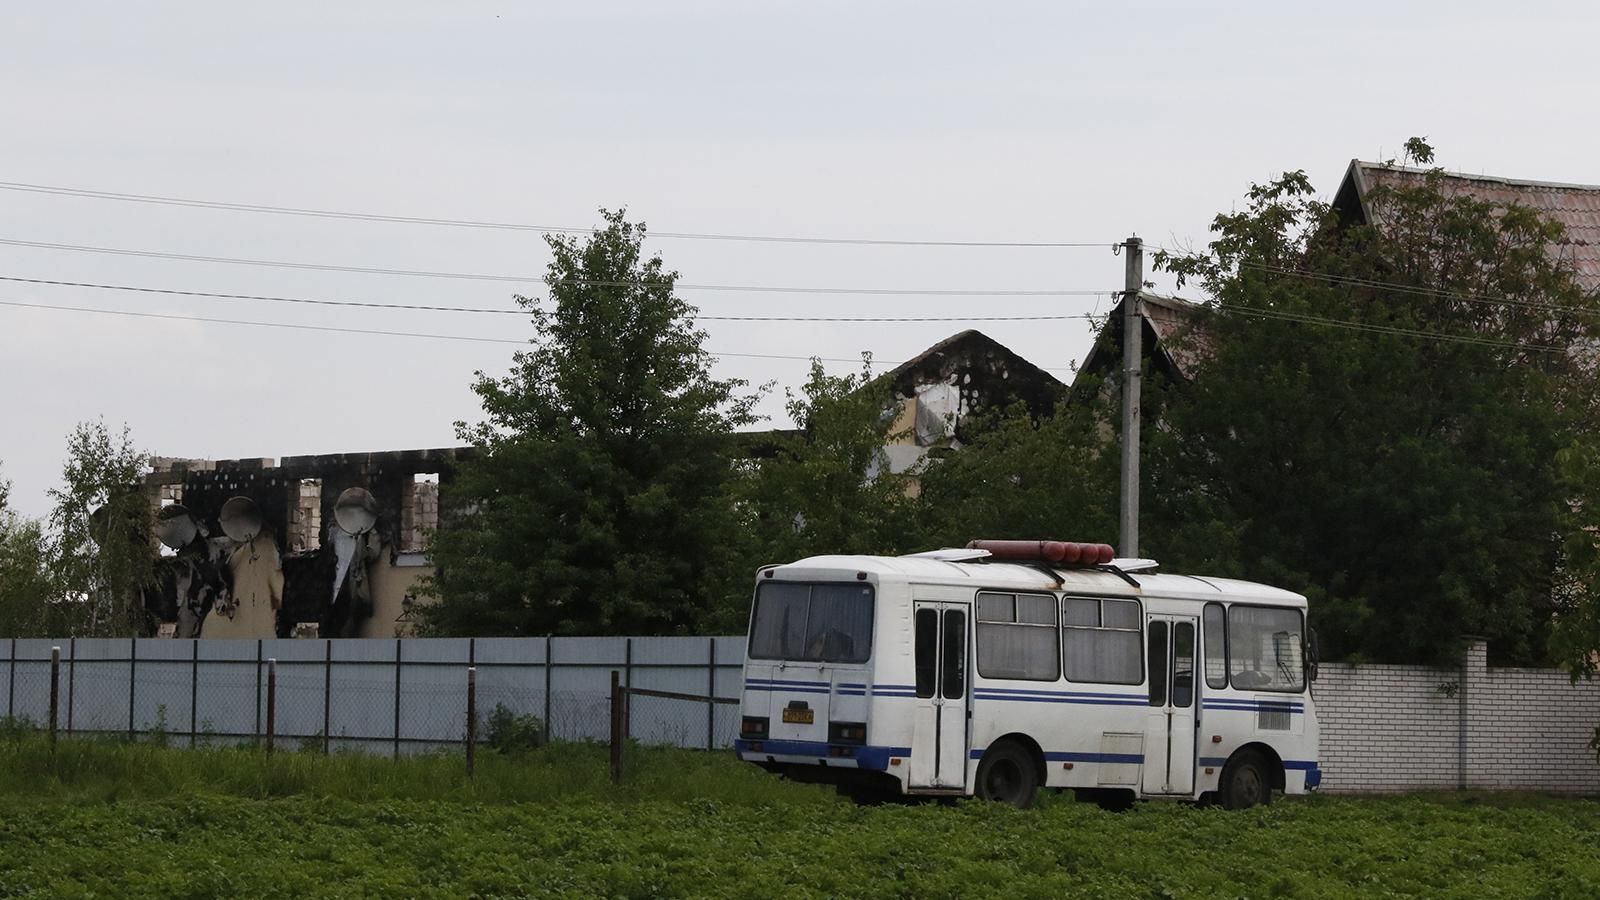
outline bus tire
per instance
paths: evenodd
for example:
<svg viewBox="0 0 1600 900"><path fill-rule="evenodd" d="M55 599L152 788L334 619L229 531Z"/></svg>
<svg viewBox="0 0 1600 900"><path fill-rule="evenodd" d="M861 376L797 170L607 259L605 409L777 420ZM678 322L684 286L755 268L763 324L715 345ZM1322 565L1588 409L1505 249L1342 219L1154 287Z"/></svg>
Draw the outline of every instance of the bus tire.
<svg viewBox="0 0 1600 900"><path fill-rule="evenodd" d="M1222 774L1219 793L1223 807L1230 810L1244 809L1259 805L1269 805L1272 799L1272 779L1266 762L1258 752L1246 751L1234 756L1225 766Z"/></svg>
<svg viewBox="0 0 1600 900"><path fill-rule="evenodd" d="M1033 802L1038 786L1038 773L1031 754L1015 742L1005 741L989 747L982 758L976 774L976 794L980 799L1002 802L1021 808L1028 808Z"/></svg>

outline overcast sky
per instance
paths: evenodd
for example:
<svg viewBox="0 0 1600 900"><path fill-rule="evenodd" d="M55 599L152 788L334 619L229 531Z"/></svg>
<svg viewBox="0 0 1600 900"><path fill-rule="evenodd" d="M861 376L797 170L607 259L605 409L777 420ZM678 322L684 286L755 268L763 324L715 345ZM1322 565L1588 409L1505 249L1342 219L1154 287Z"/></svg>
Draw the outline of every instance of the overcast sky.
<svg viewBox="0 0 1600 900"><path fill-rule="evenodd" d="M1594 3L1337 3L1311 14L1299 4L806 2L340 3L11 3L0 34L0 181L269 205L565 226L593 226L597 207L623 207L658 231L927 240L1094 242L1091 248L979 249L650 240L686 283L907 289L1118 290L1124 266L1108 247L1133 232L1155 243L1203 243L1211 216L1234 205L1251 183L1300 167L1330 196L1351 157L1393 156L1408 135L1428 135L1448 168L1554 181L1600 183L1591 102L1600 92ZM156 455L226 458L454 445L453 421L478 415L469 386L473 370L504 371L513 346L135 318L0 306L0 469L21 512L44 515L73 423L102 416ZM205 210L0 190L0 239L321 264L538 277L548 260L539 234ZM518 284L256 267L0 245L0 276L374 302L509 307ZM0 301L517 339L530 333L520 317L311 307L0 282ZM684 292L707 315L1036 315L1105 312L1108 298L973 298ZM954 322L889 325L705 322L714 353L903 360L967 325ZM982 330L1063 378L1089 347L1085 322L983 323ZM722 356L719 374L793 386L804 376L804 360ZM781 425L781 387L764 407Z"/></svg>

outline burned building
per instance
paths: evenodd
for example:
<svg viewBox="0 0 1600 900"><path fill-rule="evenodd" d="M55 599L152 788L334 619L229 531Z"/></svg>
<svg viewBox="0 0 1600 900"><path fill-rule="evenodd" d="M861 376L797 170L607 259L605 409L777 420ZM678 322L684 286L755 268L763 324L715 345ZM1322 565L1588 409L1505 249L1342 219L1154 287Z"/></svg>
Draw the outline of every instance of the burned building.
<svg viewBox="0 0 1600 900"><path fill-rule="evenodd" d="M449 448L258 459L216 460L157 459L145 485L156 511L157 536L164 548L143 604L163 634L181 637L260 638L315 634L325 637L390 637L406 635L419 581L433 571L426 557L426 540L438 523L440 490L447 490L454 465L474 452L471 448Z"/></svg>

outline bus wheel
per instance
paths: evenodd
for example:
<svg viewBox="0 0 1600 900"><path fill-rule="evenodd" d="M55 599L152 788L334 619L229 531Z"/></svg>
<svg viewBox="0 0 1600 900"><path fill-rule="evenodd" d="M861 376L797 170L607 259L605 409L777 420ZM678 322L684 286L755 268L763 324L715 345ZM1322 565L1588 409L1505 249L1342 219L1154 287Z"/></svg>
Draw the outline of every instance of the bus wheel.
<svg viewBox="0 0 1600 900"><path fill-rule="evenodd" d="M1226 809L1234 810L1270 804L1272 797L1272 782L1265 762L1258 753L1246 752L1237 755L1227 763L1222 774L1220 789L1222 804Z"/></svg>
<svg viewBox="0 0 1600 900"><path fill-rule="evenodd" d="M1032 756L1015 743L1003 742L989 748L979 765L976 777L976 794L981 799L1008 803L1019 808L1027 808L1032 804L1038 784L1038 776Z"/></svg>

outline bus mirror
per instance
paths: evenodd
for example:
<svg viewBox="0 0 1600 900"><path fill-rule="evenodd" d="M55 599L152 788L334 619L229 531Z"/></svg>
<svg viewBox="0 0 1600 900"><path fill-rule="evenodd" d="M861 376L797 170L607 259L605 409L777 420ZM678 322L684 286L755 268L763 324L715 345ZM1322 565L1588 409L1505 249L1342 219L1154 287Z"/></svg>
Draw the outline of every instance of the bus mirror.
<svg viewBox="0 0 1600 900"><path fill-rule="evenodd" d="M1310 681L1314 681L1318 678L1319 660L1319 642L1316 630L1312 627L1308 632L1308 637L1306 649L1306 656L1307 676Z"/></svg>

